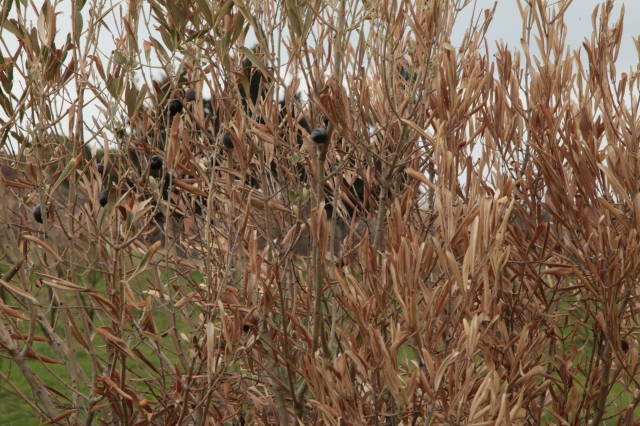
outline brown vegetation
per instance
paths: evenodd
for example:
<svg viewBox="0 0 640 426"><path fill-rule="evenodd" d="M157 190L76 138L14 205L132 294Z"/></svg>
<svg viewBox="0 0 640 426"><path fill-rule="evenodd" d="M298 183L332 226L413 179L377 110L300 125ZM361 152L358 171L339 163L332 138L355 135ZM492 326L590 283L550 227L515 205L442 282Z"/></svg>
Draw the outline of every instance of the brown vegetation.
<svg viewBox="0 0 640 426"><path fill-rule="evenodd" d="M1 123L3 177L0 186L7 201L0 204L0 242L8 270L0 282L0 354L17 369L1 376L47 424L169 425L272 424L377 425L638 425L638 278L640 239L639 72L617 74L615 64L623 26L611 18L612 1L593 11L593 36L582 44L587 60L565 46L564 14L570 1L520 0L524 30L521 51L499 46L494 58L489 55L484 36L493 15L485 13L456 49L448 42L461 1L280 2L161 0L128 3L118 19L113 55L101 59L99 48L102 14L111 12L99 1L82 24L80 11L90 5L74 0L69 42L55 46L56 12L47 1L33 29L21 13L11 20L3 8L0 24L20 41L18 52L3 52L1 104L8 118ZM132 85L136 68L147 69L153 52L169 79ZM32 369L38 365L64 365L65 375L51 373L56 385L45 385ZM286 84L276 71L281 68L305 82L308 100L296 98L301 80ZM105 111L98 121L86 117L87 103L95 99ZM29 214L36 205L48 206L44 225L37 224ZM309 131L326 126L328 143L313 143ZM28 84L18 97L12 81L19 74ZM139 40L136 35L146 26L160 39ZM22 392L14 382L18 373L28 382L30 392ZM246 48L248 30L257 35L258 49ZM99 159L85 150L98 143L105 148ZM100 207L98 193L110 189L107 206ZM166 109L170 99L181 99L184 109ZM164 245L149 238L154 229L164 234ZM151 155L162 156L162 168L150 167ZM209 107L202 99L203 86L213 93ZM66 137L58 136L61 119L69 123Z"/></svg>

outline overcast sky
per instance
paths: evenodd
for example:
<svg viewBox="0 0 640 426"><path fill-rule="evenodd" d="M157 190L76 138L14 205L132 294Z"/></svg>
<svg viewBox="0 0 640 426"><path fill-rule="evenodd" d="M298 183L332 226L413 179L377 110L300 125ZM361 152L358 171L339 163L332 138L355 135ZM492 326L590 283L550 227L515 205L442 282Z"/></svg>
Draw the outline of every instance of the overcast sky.
<svg viewBox="0 0 640 426"><path fill-rule="evenodd" d="M617 73L628 72L630 67L636 69L640 60L632 38L640 37L640 0L631 0L623 1L617 0L615 4L610 25L614 24L619 17L622 6L625 6L625 15L622 44L617 63ZM520 39L522 35L522 21L519 10L517 0L499 0L494 18L487 33L490 49L495 52L495 41L502 40L512 49L520 49ZM568 29L566 42L574 49L580 49L585 38L590 39L593 30L591 18L593 11L603 1L593 0L574 0L565 14L564 19ZM472 5L460 12L452 39L454 46L460 43L467 27L473 9ZM477 0L476 9L491 9L496 0ZM549 1L550 5L556 1Z"/></svg>
<svg viewBox="0 0 640 426"><path fill-rule="evenodd" d="M499 0L494 18L486 35L491 55L496 52L496 41L502 40L512 49L520 49L520 39L522 35L521 17L516 0ZM632 39L640 36L640 0L617 1L613 15L617 20L623 3L626 7L623 40L617 64L617 73L628 72L630 68L636 69L640 61ZM595 8L600 2L596 0L574 0L565 15L565 21L568 27L567 43L573 48L581 48L583 40L590 37L592 32L591 16ZM69 13L71 4L70 0L62 0L56 7L58 14L56 44L61 47L71 24ZM459 45L469 24L473 9L473 1L470 6L460 12L451 41L454 46ZM100 49L103 54L110 55L115 46L114 35L102 28L100 40ZM9 48L9 53L2 47L3 55L13 54L17 47L17 39L4 28L0 35ZM475 7L476 15L483 9L492 9L495 0L478 0ZM92 105L88 105L85 112L86 116L98 115L98 110ZM37 14L30 8L28 16L33 25L37 25ZM87 16L92 0L88 0L83 12L86 29ZM111 16L104 20L107 25L113 29L114 18ZM15 3L10 16L16 18ZM60 122L60 129L67 129L66 123ZM531 46L532 55L538 51L535 46ZM39 0L34 1L39 8L42 4ZM0 109L0 118L5 119L4 114ZM92 126L92 120L87 117L87 123ZM247 44L252 45L255 41L247 40ZM141 35L140 39L147 39L146 35ZM126 3L122 3L122 8L126 9ZM114 10L119 11L117 6Z"/></svg>

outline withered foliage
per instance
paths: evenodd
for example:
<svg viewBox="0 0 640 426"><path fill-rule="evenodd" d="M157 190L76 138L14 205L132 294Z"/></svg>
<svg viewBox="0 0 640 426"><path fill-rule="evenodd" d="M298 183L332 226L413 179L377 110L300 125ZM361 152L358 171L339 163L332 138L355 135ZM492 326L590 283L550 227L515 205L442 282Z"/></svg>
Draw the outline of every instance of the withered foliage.
<svg viewBox="0 0 640 426"><path fill-rule="evenodd" d="M16 51L3 44L0 77L2 84L0 242L7 271L1 280L0 353L12 366L0 376L46 424L154 425L293 424L356 425L637 425L638 383L638 279L640 236L639 73L614 67L622 38L622 18L611 17L612 1L593 12L593 35L574 51L565 42L570 1L519 0L523 32L520 46L499 45L492 55L485 37L494 11L477 13L459 47L450 42L456 16L470 1L249 1L160 0L117 3L72 1L70 11L45 1L34 27L26 17L27 2L5 2L0 17L2 32L18 40ZM149 71L152 55L168 78L133 83L136 70ZM60 12L73 18L64 46L55 43L68 29L55 25ZM316 145L309 134L317 127L327 129L328 142ZM100 40L114 38L116 49L105 58ZM23 391L13 381L23 375L31 391ZM36 223L31 212L39 204L44 224ZM34 375L36 364L51 373L47 379ZM116 16L115 26L107 26L104 16Z"/></svg>

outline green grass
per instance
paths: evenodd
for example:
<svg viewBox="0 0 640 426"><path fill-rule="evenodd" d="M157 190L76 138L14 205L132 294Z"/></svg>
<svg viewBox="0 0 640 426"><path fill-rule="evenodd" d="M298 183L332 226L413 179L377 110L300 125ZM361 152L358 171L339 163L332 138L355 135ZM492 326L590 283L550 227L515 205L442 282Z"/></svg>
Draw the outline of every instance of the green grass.
<svg viewBox="0 0 640 426"><path fill-rule="evenodd" d="M633 402L634 396L628 392L625 392L624 387L621 383L615 382L610 390L607 399L607 407L603 419L610 417L625 409L627 405ZM578 346L583 352L582 364L591 358L593 347L593 337L588 329L572 320L571 319L566 330L575 325L578 329L573 340L565 342L573 346ZM398 349L398 364L404 364L407 360L413 369L413 361L416 361L415 353L409 344L405 344ZM563 299L558 308L558 314L568 314L573 302L578 302L574 299ZM546 409L542 416L542 424L555 424L558 422L554 418ZM551 375L558 381L552 385L556 394L559 392L558 386L562 386L562 382L557 371L553 371ZM556 353L561 355L571 351L571 347L562 348L562 342L556 341ZM585 375L575 370L574 375L581 385L586 384ZM606 420L603 420L603 424L610 426L618 425L618 417ZM640 418L640 404L634 411L634 419ZM482 362L483 356L478 353L475 358L476 363ZM584 391L574 382L573 386L577 386L581 400ZM536 384L539 385L544 381L541 377ZM593 407L590 412L591 419L594 414ZM584 410L582 410L579 415L584 416ZM545 351L548 356L548 346ZM616 371L612 371L612 378ZM569 332L567 331L567 335L562 337L568 337ZM561 332L565 328L560 328ZM592 387L591 392L595 391ZM403 378L407 379L408 375Z"/></svg>
<svg viewBox="0 0 640 426"><path fill-rule="evenodd" d="M5 425L38 425L42 422L30 406L16 393L6 381L0 378L0 426ZM28 360L29 364L38 378L70 399L72 394L69 389L62 385L52 372L69 384L71 380L65 365L43 364L36 360ZM4 352L0 352L0 369L30 401L35 401L29 385L15 364L11 363ZM615 383L609 394L607 411L605 418L622 409L633 400L633 396L623 391L623 386L619 383ZM572 346L576 345L583 348L585 361L590 358L593 344L584 344L593 338L587 329L577 325L579 329L574 339L568 343ZM76 359L80 367L91 377L91 361L88 355L73 338L69 337L66 341L72 342L76 351ZM88 272L83 275L85 286L89 283L97 290L104 291L104 282L100 273ZM168 329L167 321L163 310L158 307L159 302L154 300L155 308L154 319L160 333ZM398 363L415 360L414 351L407 344L399 348ZM34 342L34 349L40 354L59 359L58 355L50 351L49 343L43 342ZM131 368L134 375L149 376L150 369L145 365L138 366L131 360L126 364ZM160 366L159 360L146 345L140 343L137 347L156 367ZM143 274L132 284L135 292L146 287L149 275ZM43 305L47 305L48 290L45 286L40 289L38 297ZM559 307L559 314L567 314L572 301L564 299ZM160 340L164 348L174 347L169 335ZM177 355L167 350L163 352L173 363L178 361ZM543 424L555 422L550 413L543 413ZM142 393L147 391L145 382L137 382L138 391ZM93 342L101 348L105 347L101 337L96 337ZM5 303L10 305L14 302L10 295L5 290ZM62 325L59 321L55 327L60 335L65 336ZM563 353L568 347L562 348L562 342L557 342L557 353ZM187 332L187 325L179 321L179 332ZM196 283L201 282L201 276L194 272L191 277ZM580 384L585 382L584 376L579 372L575 372ZM28 323L24 322L20 325L22 333L27 333ZM607 425L616 425L617 417L603 422ZM89 395L89 390L83 384L79 390L85 395ZM0 263L0 275L7 271L8 267ZM555 371L552 375L559 381L553 387L561 386L559 376ZM42 336L43 332L39 326L35 335ZM71 401L60 398L63 404L71 405ZM640 416L640 407L635 410L636 418ZM138 316L140 311L134 309L134 315ZM58 411L62 412L65 408L61 406ZM50 312L45 312L50 320ZM151 394L148 399L155 399ZM135 348L133 340L130 345ZM77 326L82 327L80 320ZM569 325L574 325L572 320Z"/></svg>
<svg viewBox="0 0 640 426"><path fill-rule="evenodd" d="M14 425L27 426L40 424L40 418L28 404L13 389L6 381L0 377L0 425ZM37 377L48 386L63 394L69 401L61 397L59 399L63 405L58 407L59 413L71 407L71 391L54 376L56 375L67 383L72 383L66 365L46 364L46 368L39 360L28 359L28 363ZM35 398L27 381L15 364L8 359L6 352L0 352L0 369L29 400L35 403ZM91 378L91 358L72 336L65 338L62 322L57 320L56 330L65 341L73 343L76 353L76 359L80 368ZM156 298L154 302L154 320L160 334L168 329L166 317ZM133 345L139 340L130 342L130 347L139 349L156 368L160 367L160 360L146 344ZM138 365L130 360L126 363L134 375L148 377L155 374L143 361ZM34 342L34 349L37 353L56 359L61 359L56 352L52 353L48 342ZM91 271L85 276L97 291L104 291L105 285L101 275ZM39 292L38 298L43 306L48 305L48 290L44 285ZM168 335L159 340L163 348L173 348L172 338ZM135 284L134 291L140 286L145 288L146 280L145 274L141 274ZM178 356L168 349L162 352L174 363L178 361ZM101 337L96 336L92 342L102 351L105 344ZM4 296L5 304L12 306L15 302L6 290ZM177 330L188 335L187 325L179 321ZM138 392L147 392L147 385L140 380L137 385ZM28 322L23 321L20 325L21 333L28 333ZM82 383L79 390L85 395L89 395L89 389ZM39 325L36 329L36 336L44 336L44 332ZM8 270L8 266L0 263L0 275ZM191 274L194 281L199 282L201 278L198 274ZM50 321L51 312L43 308L44 313ZM134 316L139 317L141 311L134 309ZM102 321L108 321L108 316L101 314ZM76 317L77 324L82 329L82 322ZM155 400L153 396L149 394L148 399ZM183 347L186 351L187 346L183 340ZM168 381L167 390L172 385Z"/></svg>

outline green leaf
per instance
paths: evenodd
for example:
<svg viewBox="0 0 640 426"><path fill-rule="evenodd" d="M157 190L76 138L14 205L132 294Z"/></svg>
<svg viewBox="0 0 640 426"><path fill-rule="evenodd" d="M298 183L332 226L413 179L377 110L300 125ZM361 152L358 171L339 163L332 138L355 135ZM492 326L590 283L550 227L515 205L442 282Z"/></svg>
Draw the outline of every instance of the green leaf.
<svg viewBox="0 0 640 426"><path fill-rule="evenodd" d="M205 29L198 31L189 36L185 41L188 42L190 42L203 36L208 34L210 32L210 28L205 28Z"/></svg>
<svg viewBox="0 0 640 426"><path fill-rule="evenodd" d="M165 18L168 14L154 1L150 1L151 9L152 7L154 17L162 27L166 28L170 27L169 26Z"/></svg>
<svg viewBox="0 0 640 426"><path fill-rule="evenodd" d="M101 228L104 221L105 217L109 215L110 216L113 211L115 207L116 199L116 194L114 190L110 189L108 197L107 207L102 209L98 223L99 228Z"/></svg>
<svg viewBox="0 0 640 426"><path fill-rule="evenodd" d="M71 34L67 33L66 41L65 41L61 59L61 62L65 62L69 51L75 47L71 42Z"/></svg>
<svg viewBox="0 0 640 426"><path fill-rule="evenodd" d="M160 195L159 188L158 184L156 180L153 176L149 176L148 180L150 185L152 189L152 191L157 201L158 200L160 199Z"/></svg>
<svg viewBox="0 0 640 426"><path fill-rule="evenodd" d="M252 50L244 46L243 45L240 49L250 61L268 77L272 80L276 80L274 76L268 68L258 58L253 52Z"/></svg>
<svg viewBox="0 0 640 426"><path fill-rule="evenodd" d="M195 0L198 5L209 27L213 27L214 25L214 21L212 17L212 12L206 0ZM206 31L209 31L208 27Z"/></svg>
<svg viewBox="0 0 640 426"><path fill-rule="evenodd" d="M7 93L11 93L13 85L13 72L14 66L13 61L5 66L3 71L6 78L2 78L2 86ZM0 56L2 56L1 53Z"/></svg>
<svg viewBox="0 0 640 426"><path fill-rule="evenodd" d="M300 20L299 12L299 8L297 4L296 0L287 0L287 11L290 21L295 33L300 37L302 37L302 28Z"/></svg>
<svg viewBox="0 0 640 426"><path fill-rule="evenodd" d="M107 89L114 99L118 99L120 97L121 91L121 86L122 88L121 82L122 78L120 77L116 77L118 78L112 78L108 81L107 85Z"/></svg>
<svg viewBox="0 0 640 426"><path fill-rule="evenodd" d="M59 70L62 64L61 60L57 56L55 52L51 52L51 56L49 60L45 69L45 73L46 81L51 81Z"/></svg>
<svg viewBox="0 0 640 426"><path fill-rule="evenodd" d="M165 63L169 62L170 59L168 54L166 50L162 46L159 41L152 37L148 37L151 39L151 43L156 52L157 55L165 60Z"/></svg>
<svg viewBox="0 0 640 426"><path fill-rule="evenodd" d="M167 29L161 27L159 30L161 34L162 38L163 41L165 45L169 50L172 53L176 51L175 40L174 42L173 34L168 31Z"/></svg>
<svg viewBox="0 0 640 426"><path fill-rule="evenodd" d="M117 50L115 50L113 54L113 60L118 64L123 66L127 64L128 60L124 54Z"/></svg>
<svg viewBox="0 0 640 426"><path fill-rule="evenodd" d="M13 131L10 132L10 133L13 138L20 144L22 145L24 142L24 137L21 135Z"/></svg>
<svg viewBox="0 0 640 426"><path fill-rule="evenodd" d="M136 114L140 108L145 98L147 91L148 86L145 83L138 92L138 94L136 100L134 114Z"/></svg>
<svg viewBox="0 0 640 426"><path fill-rule="evenodd" d="M75 158L70 161L63 172L61 173L56 182L51 189L50 192L52 195L61 183L65 181L71 173L76 169L82 160L84 154L82 153Z"/></svg>
<svg viewBox="0 0 640 426"><path fill-rule="evenodd" d="M2 12L0 18L0 23L6 22L5 21L9 14L11 10L11 8L13 4L13 0L9 0L5 1L2 7Z"/></svg>
<svg viewBox="0 0 640 426"><path fill-rule="evenodd" d="M223 69L228 70L232 69L231 68L230 62L229 55L224 55L222 58Z"/></svg>
<svg viewBox="0 0 640 426"><path fill-rule="evenodd" d="M36 27L32 28L30 34L29 32L31 47L36 57L40 55L40 49L38 41L38 36L36 28L34 28ZM34 80L36 79L35 77Z"/></svg>
<svg viewBox="0 0 640 426"><path fill-rule="evenodd" d="M110 189L107 206L107 210L109 211L113 211L114 208L117 201L117 196L116 192L112 189Z"/></svg>
<svg viewBox="0 0 640 426"><path fill-rule="evenodd" d="M303 29L303 33L304 35L308 34L309 29L311 25L313 16L311 7L308 7L306 11L305 20Z"/></svg>
<svg viewBox="0 0 640 426"><path fill-rule="evenodd" d="M244 93L250 93L250 83L249 81L244 74L239 74L240 84L242 87L244 91Z"/></svg>
<svg viewBox="0 0 640 426"><path fill-rule="evenodd" d="M133 275L128 278L128 282L132 280L146 270L146 269L151 258L161 246L161 241L158 241L152 245L148 250L141 261Z"/></svg>
<svg viewBox="0 0 640 426"><path fill-rule="evenodd" d="M231 36L232 36L231 32L227 32L223 38L221 39L220 44L219 51L221 55L226 55L229 45L231 41Z"/></svg>
<svg viewBox="0 0 640 426"><path fill-rule="evenodd" d="M182 33L185 27L186 19L186 15L185 17L184 11L175 4L174 0L166 0L166 4L167 6L168 12L172 18L173 22L178 33ZM174 49L170 49L173 51Z"/></svg>
<svg viewBox="0 0 640 426"><path fill-rule="evenodd" d="M79 40L82 33L83 25L83 20L82 15L80 11L76 11L75 16L75 30L76 34L75 43L79 45Z"/></svg>
<svg viewBox="0 0 640 426"><path fill-rule="evenodd" d="M268 46L266 36L262 27L259 23L255 15L251 14L251 12L246 8L242 2L236 1L235 5L245 18L250 24L253 28L260 45L264 47ZM222 15L219 13L218 17Z"/></svg>
<svg viewBox="0 0 640 426"><path fill-rule="evenodd" d="M234 4L234 0L228 0L222 7L218 12L215 18L214 17L214 22L217 22L225 15L230 11ZM243 7L239 4L235 4L238 8L242 8Z"/></svg>
<svg viewBox="0 0 640 426"><path fill-rule="evenodd" d="M127 91L125 99L127 110L128 115L130 118L134 116L136 109L136 103L138 95L138 91L134 85L130 84Z"/></svg>
<svg viewBox="0 0 640 426"><path fill-rule="evenodd" d="M245 22L244 18L242 14L241 13L238 17L233 31L232 42L233 44L236 41L242 32Z"/></svg>
<svg viewBox="0 0 640 426"><path fill-rule="evenodd" d="M0 104L7 115L11 117L14 113L13 107L11 102L9 98L8 98L3 94L1 88L0 91Z"/></svg>
<svg viewBox="0 0 640 426"><path fill-rule="evenodd" d="M0 150L3 150L4 148L9 135L9 132L4 132L4 136L3 134L1 141L0 139ZM12 134L14 133L12 132L11 132Z"/></svg>

